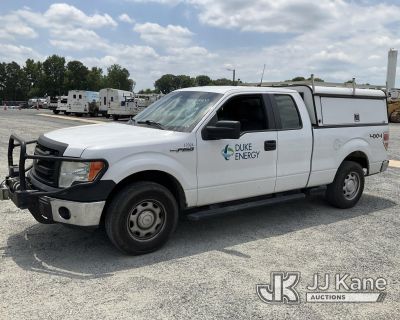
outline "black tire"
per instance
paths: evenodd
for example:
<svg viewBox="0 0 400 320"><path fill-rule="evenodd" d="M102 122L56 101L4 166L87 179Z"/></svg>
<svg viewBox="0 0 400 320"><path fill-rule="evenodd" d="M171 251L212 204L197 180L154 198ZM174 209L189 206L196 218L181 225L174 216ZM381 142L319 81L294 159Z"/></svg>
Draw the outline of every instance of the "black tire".
<svg viewBox="0 0 400 320"><path fill-rule="evenodd" d="M105 118L108 119L110 118L110 116L107 112L105 115L104 113Z"/></svg>
<svg viewBox="0 0 400 320"><path fill-rule="evenodd" d="M65 110L64 114L68 116L69 114L70 116L70 112L66 112Z"/></svg>
<svg viewBox="0 0 400 320"><path fill-rule="evenodd" d="M82 117L83 114L81 113L75 113L75 116L78 117Z"/></svg>
<svg viewBox="0 0 400 320"><path fill-rule="evenodd" d="M48 219L45 217L40 213L40 209L38 203L34 203L36 204L31 204L28 208L28 209L37 222L38 222L42 224L54 224L54 222L53 221Z"/></svg>
<svg viewBox="0 0 400 320"><path fill-rule="evenodd" d="M58 110L53 110L53 113L57 115L57 113L58 115L60 111Z"/></svg>
<svg viewBox="0 0 400 320"><path fill-rule="evenodd" d="M326 192L326 199L332 206L343 209L351 208L355 206L361 197L364 189L365 178L363 169L358 163L351 161L344 161L339 168L336 174L334 181L329 185Z"/></svg>
<svg viewBox="0 0 400 320"><path fill-rule="evenodd" d="M112 117L114 121L118 121L119 117L118 115L112 115Z"/></svg>
<svg viewBox="0 0 400 320"><path fill-rule="evenodd" d="M118 249L127 254L138 255L155 251L164 245L176 228L179 214L176 200L170 191L163 186L152 182L138 182L129 185L122 189L118 193L111 201L107 209L105 220L105 228L108 236L111 241Z"/></svg>

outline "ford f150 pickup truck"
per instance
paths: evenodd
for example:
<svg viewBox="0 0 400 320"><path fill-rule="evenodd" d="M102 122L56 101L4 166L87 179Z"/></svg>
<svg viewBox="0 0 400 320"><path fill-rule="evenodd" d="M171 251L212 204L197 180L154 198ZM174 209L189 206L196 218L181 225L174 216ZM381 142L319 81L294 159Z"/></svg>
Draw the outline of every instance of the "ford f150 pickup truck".
<svg viewBox="0 0 400 320"><path fill-rule="evenodd" d="M8 157L9 174L1 188L0 196L4 199L10 198L18 208L27 208L40 223L59 223L90 227L103 224L112 243L122 251L131 254L143 254L160 248L175 230L180 214L195 219L251 206L278 202L302 195L317 187L326 186L326 199L332 205L341 209L353 207L362 196L365 177L385 171L388 165L387 151L389 139L386 97L384 91L361 89L317 87L304 85L287 88L265 87L199 87L174 91L144 110L127 124L110 123L60 129L40 136L37 141L26 141L14 135L10 137ZM21 148L18 163L13 160L14 148ZM36 144L33 155L26 152L28 144Z"/></svg>

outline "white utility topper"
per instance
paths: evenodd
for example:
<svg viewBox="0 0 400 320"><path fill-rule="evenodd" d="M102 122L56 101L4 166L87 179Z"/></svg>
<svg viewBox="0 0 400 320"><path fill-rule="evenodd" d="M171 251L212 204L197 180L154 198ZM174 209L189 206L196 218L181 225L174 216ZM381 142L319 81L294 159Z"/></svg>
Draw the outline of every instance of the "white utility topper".
<svg viewBox="0 0 400 320"><path fill-rule="evenodd" d="M302 198L316 187L325 187L326 199L333 206L344 209L355 206L363 193L365 177L385 171L388 165L387 153L389 133L385 93L381 91L345 88L331 88L305 85L289 88L261 87L204 87L183 89L170 93L144 110L128 124L116 123L100 124L62 129L44 134L37 141L34 155L26 155L26 141L15 136L10 139L9 174L2 189L3 198L10 197L19 208L27 208L39 222L94 226L104 223L106 232L114 245L125 253L138 254L154 251L163 245L174 231L180 214L195 220L240 209ZM13 163L12 150L20 145L21 151L19 165ZM25 159L34 159L33 168L26 173Z"/></svg>
<svg viewBox="0 0 400 320"><path fill-rule="evenodd" d="M108 88L100 90L100 112L105 116L112 116L114 120L118 120L118 118L123 117L128 117L132 115L127 107L127 101L132 100L134 96L133 92L116 89Z"/></svg>
<svg viewBox="0 0 400 320"><path fill-rule="evenodd" d="M68 92L68 99L67 112L64 113L67 114L73 113L77 116L81 116L87 114L93 116L97 116L99 112L99 94L98 92L79 90L72 90Z"/></svg>

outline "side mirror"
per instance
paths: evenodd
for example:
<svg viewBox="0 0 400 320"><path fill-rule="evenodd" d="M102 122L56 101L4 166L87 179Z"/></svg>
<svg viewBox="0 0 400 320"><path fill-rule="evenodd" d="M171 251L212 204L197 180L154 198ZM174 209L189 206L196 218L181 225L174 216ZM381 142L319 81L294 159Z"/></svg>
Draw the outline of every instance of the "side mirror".
<svg viewBox="0 0 400 320"><path fill-rule="evenodd" d="M240 137L241 125L239 121L219 121L213 126L208 126L203 129L202 136L204 140L210 140L231 139L239 139Z"/></svg>

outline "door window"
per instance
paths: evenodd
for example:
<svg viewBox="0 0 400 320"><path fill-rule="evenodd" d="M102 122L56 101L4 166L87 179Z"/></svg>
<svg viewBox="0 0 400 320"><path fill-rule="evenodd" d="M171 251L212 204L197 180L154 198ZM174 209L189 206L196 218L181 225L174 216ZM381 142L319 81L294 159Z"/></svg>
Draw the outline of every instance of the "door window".
<svg viewBox="0 0 400 320"><path fill-rule="evenodd" d="M285 130L302 129L302 124L298 110L294 100L290 95L275 95L275 100L277 108L278 115L281 125L281 129Z"/></svg>
<svg viewBox="0 0 400 320"><path fill-rule="evenodd" d="M241 124L241 132L261 131L267 129L267 122L264 105L263 101L262 96L250 96L238 96L231 99L222 106L217 112L217 120L239 121Z"/></svg>

